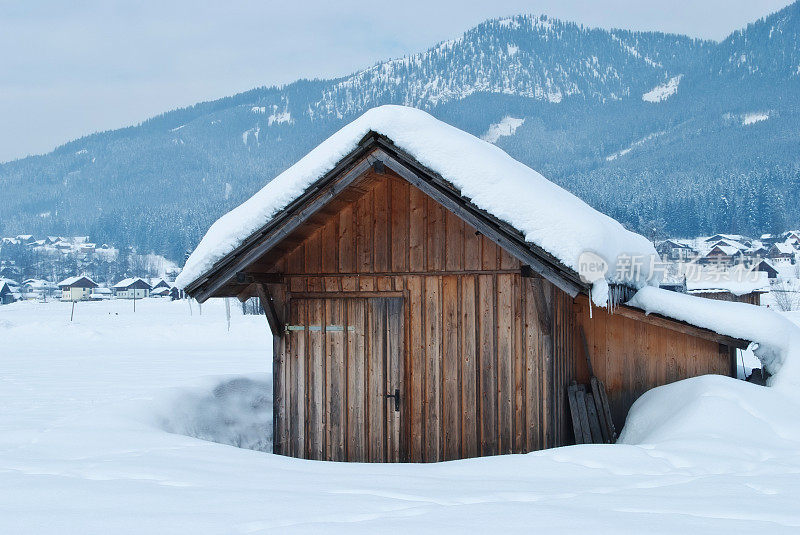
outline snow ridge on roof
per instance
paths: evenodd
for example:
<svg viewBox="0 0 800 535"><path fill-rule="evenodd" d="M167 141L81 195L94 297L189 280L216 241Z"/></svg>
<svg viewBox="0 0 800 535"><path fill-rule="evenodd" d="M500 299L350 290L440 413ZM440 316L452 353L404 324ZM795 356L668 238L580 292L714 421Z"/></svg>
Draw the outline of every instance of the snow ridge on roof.
<svg viewBox="0 0 800 535"><path fill-rule="evenodd" d="M736 255L740 250L732 246L716 244L712 248L711 250L718 249L726 255L728 256L732 256Z"/></svg>
<svg viewBox="0 0 800 535"><path fill-rule="evenodd" d="M780 242L773 245L780 254L794 254L796 251L790 242Z"/></svg>
<svg viewBox="0 0 800 535"><path fill-rule="evenodd" d="M72 276L74 277L69 277L58 283L57 286L61 287L74 285L77 282L84 279L90 284L96 285L93 280L88 277L84 276Z"/></svg>
<svg viewBox="0 0 800 535"><path fill-rule="evenodd" d="M609 266L609 276L614 277L619 256L656 257L656 252L651 243L642 236L627 230L617 221L595 210L578 198L511 157L500 148L436 119L427 113L413 108L392 105L373 108L328 138L295 164L279 175L249 199L213 224L187 261L175 284L184 287L202 276L218 261L232 251L313 183L335 167L339 161L357 147L359 141L371 131L382 134L430 170L437 173L456 187L478 207L505 221L523 233L526 240L549 252L569 268L578 271L578 259L582 252L591 251L601 256ZM595 299L605 301L607 280L595 282ZM640 286L650 274L648 262L644 262L639 280L633 282Z"/></svg>
<svg viewBox="0 0 800 535"><path fill-rule="evenodd" d="M118 289L127 288L133 284L139 281L143 282L149 286L149 283L143 279L139 277L130 277L124 279L113 285L113 287Z"/></svg>
<svg viewBox="0 0 800 535"><path fill-rule="evenodd" d="M706 292L718 292L727 291L734 295L739 296L755 292L765 292L769 290L769 281L766 272L758 271L746 268L742 265L738 265L727 271L712 269L704 269L686 274L686 290L693 293Z"/></svg>

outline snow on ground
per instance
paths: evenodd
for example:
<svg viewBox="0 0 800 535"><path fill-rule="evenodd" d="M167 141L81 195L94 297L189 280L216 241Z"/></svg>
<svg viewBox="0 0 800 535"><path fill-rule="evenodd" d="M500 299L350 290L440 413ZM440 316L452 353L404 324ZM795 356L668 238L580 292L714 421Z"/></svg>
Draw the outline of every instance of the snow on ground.
<svg viewBox="0 0 800 535"><path fill-rule="evenodd" d="M525 119L523 118L517 118L509 116L503 117L499 123L495 123L490 125L486 132L481 138L482 139L491 143L495 143L502 137L512 136L520 126L524 123Z"/></svg>
<svg viewBox="0 0 800 535"><path fill-rule="evenodd" d="M293 122L289 111L285 111L279 112L275 111L268 117L268 125L287 123L291 123ZM277 108L274 105L273 108Z"/></svg>
<svg viewBox="0 0 800 535"><path fill-rule="evenodd" d="M268 426L263 395L269 384L270 342L264 318L240 315L235 302L229 333L223 303L212 300L189 315L189 302L145 301L116 301L76 304L74 323L69 323L69 303L18 303L0 307L0 533L118 533L422 533L501 532L684 533L799 532L800 516L796 497L800 489L800 402L787 392L709 375L653 390L636 403L619 445L576 446L529 454L420 465L373 465L305 461L229 446L168 432L212 429L215 438L252 436L252 426Z"/></svg>
<svg viewBox="0 0 800 535"><path fill-rule="evenodd" d="M742 126L748 126L760 122L768 120L770 116L768 113L760 112L754 112L746 114L742 117Z"/></svg>
<svg viewBox="0 0 800 535"><path fill-rule="evenodd" d="M633 142L633 143L626 148L619 151L611 154L606 157L606 161L612 161L631 152L634 148L640 147L649 141L658 137L664 134L664 131L658 131L660 132L655 132L648 135L643 138Z"/></svg>
<svg viewBox="0 0 800 535"><path fill-rule="evenodd" d="M646 102L655 103L661 102L666 100L673 95L677 93L683 75L681 74L671 78L666 82L655 87L642 95L642 100Z"/></svg>

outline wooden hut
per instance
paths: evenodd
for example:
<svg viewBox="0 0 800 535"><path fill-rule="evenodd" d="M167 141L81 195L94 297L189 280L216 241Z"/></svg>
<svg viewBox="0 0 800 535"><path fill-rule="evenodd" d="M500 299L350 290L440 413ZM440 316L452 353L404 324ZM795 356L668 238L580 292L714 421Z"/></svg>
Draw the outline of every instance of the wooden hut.
<svg viewBox="0 0 800 535"><path fill-rule="evenodd" d="M508 198L508 215L493 213L478 189L470 196L451 168L445 174L437 163L442 153L470 160L462 168L474 171L485 155L487 175L506 158L513 169L525 168L498 149L417 111L384 110L337 134L239 208L215 224L188 262L178 281L194 298L260 296L273 337L274 452L309 459L380 462L395 461L425 462L529 451L574 443L566 397L569 382L590 380L579 334L584 331L595 374L606 384L613 418L621 425L633 401L644 391L665 383L705 373L732 374L734 349L745 342L666 317L650 315L622 303L632 290L612 284L609 309L596 307L589 297L592 288L563 259L529 237L532 233L511 224L516 201L536 211L537 196L521 190ZM593 210L564 191L565 210L579 218ZM647 243L604 216L601 222L637 247ZM393 120L404 123L412 140L416 124L426 137L416 144L393 132ZM530 188L542 187L542 196L555 187L530 170ZM331 164L317 164L321 151L337 155ZM509 184L499 183L487 195L496 194ZM260 202L272 205L258 214Z"/></svg>

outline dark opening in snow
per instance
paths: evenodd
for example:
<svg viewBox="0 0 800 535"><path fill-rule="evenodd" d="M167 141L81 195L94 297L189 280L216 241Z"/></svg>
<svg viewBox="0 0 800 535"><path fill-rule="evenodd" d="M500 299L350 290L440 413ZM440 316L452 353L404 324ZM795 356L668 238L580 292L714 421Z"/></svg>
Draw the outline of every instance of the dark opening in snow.
<svg viewBox="0 0 800 535"><path fill-rule="evenodd" d="M201 439L243 448L267 452L272 452L273 443L272 428L272 384L270 379L258 380L241 377L221 382L209 392L185 392L176 396L172 404L160 418L160 426L168 432L186 435Z"/></svg>

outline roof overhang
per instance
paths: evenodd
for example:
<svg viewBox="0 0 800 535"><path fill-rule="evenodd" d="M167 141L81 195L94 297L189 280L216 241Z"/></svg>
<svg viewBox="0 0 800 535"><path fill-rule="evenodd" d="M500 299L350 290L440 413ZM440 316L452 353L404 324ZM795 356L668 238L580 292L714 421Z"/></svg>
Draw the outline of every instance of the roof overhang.
<svg viewBox="0 0 800 535"><path fill-rule="evenodd" d="M707 340L716 342L732 348L745 349L750 345L750 341L745 340L717 333L717 332L682 321L664 316L656 313L647 313L637 308L627 305L622 305L615 308L613 314L652 324L674 331L686 334Z"/></svg>
<svg viewBox="0 0 800 535"><path fill-rule="evenodd" d="M186 293L201 302L211 297L222 296L220 290L233 281L252 264L279 244L301 225L313 217L364 173L371 170L389 169L460 217L502 248L571 296L588 292L589 285L581 280L578 274L542 248L526 240L520 231L475 205L449 182L394 145L391 139L371 131L360 141L355 149L341 160L334 168L312 184L298 197L275 215L260 228L198 278L185 287ZM240 277L242 291L253 281Z"/></svg>

